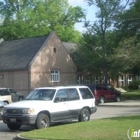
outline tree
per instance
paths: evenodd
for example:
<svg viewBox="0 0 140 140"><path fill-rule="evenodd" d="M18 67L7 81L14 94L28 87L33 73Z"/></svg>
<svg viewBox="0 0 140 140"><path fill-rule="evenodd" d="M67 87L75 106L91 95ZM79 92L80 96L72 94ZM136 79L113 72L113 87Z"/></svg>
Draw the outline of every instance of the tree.
<svg viewBox="0 0 140 140"><path fill-rule="evenodd" d="M115 18L118 13L121 12L122 8L121 4L121 0L86 0L86 1L89 5L90 6L95 5L98 9L97 14L96 12L97 21L91 25L89 21L85 23L85 27L89 28L87 32L91 35L95 34L99 36L100 36L101 40L100 47L102 47L103 53L104 68L104 72L105 82L106 84L108 81L108 74L107 57L108 53L107 38L106 34L110 29L111 31L113 26L114 20ZM127 2L128 4L128 1Z"/></svg>
<svg viewBox="0 0 140 140"><path fill-rule="evenodd" d="M140 74L139 70L140 66L140 45L140 24L140 1L136 1L133 1L128 9L123 12L123 14L119 14L120 20L116 22L116 26L115 24L117 31L116 29L117 34L116 35L118 39L117 42L119 42L118 48L115 49L115 53L112 58L114 59L114 65L112 65L112 66L116 65L119 69L119 66L121 69L119 70L128 73L130 73L139 75Z"/></svg>
<svg viewBox="0 0 140 140"><path fill-rule="evenodd" d="M0 29L0 36L4 38L5 40L22 38L29 37L46 35L47 34L54 30L63 41L73 41L78 42L81 36L79 32L74 29L74 25L75 23L80 21L81 19L85 17L85 14L81 8L82 7L72 7L68 5L68 1L66 0L56 0L58 1L50 0L27 0L29 1L23 0L12 0L14 1L8 0L4 0L4 1L0 3L0 14L3 18L3 22ZM76 39L73 38L77 35Z"/></svg>

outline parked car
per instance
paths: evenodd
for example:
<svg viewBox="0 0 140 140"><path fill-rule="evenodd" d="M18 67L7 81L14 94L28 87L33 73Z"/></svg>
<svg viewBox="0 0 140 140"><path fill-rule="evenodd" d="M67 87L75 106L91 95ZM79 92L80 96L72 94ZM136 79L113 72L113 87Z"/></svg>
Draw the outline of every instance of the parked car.
<svg viewBox="0 0 140 140"><path fill-rule="evenodd" d="M88 86L90 88L94 95L96 99L96 104L100 103L104 103L106 101L115 101L119 102L121 98L121 93L122 92L118 91L110 85L106 84L108 85L104 84L86 84L86 86Z"/></svg>
<svg viewBox="0 0 140 140"><path fill-rule="evenodd" d="M32 91L31 92L23 101L10 104L5 106L2 113L2 118L3 122L7 124L8 128L12 130L18 130L21 126L22 125L32 125L36 127L38 129L46 127L49 127L51 122L52 123L66 121L76 119L81 122L82 121L89 121L90 119L90 115L95 112L96 112L95 100L94 96L91 91L87 86L61 86L57 87L51 87L37 88Z"/></svg>
<svg viewBox="0 0 140 140"><path fill-rule="evenodd" d="M0 121L1 119L1 112L3 108L7 103L6 103L2 101L0 101Z"/></svg>
<svg viewBox="0 0 140 140"><path fill-rule="evenodd" d="M15 91L11 88L0 88L0 101L3 101L7 103L8 104L14 102L19 101L24 99L24 95Z"/></svg>

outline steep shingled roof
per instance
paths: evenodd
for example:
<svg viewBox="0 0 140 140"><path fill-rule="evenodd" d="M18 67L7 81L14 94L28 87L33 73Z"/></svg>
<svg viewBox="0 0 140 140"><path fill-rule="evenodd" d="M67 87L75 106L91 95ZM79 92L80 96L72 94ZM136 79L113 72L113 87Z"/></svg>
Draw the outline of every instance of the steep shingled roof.
<svg viewBox="0 0 140 140"><path fill-rule="evenodd" d="M77 44L76 43L62 42L68 53L70 54L75 51L76 51L77 47Z"/></svg>
<svg viewBox="0 0 140 140"><path fill-rule="evenodd" d="M48 36L43 36L41 37L36 37L23 39L8 41L4 41L1 43L0 44L0 71L16 70L27 69L29 64L35 56L37 53L41 48L45 41L47 40Z"/></svg>

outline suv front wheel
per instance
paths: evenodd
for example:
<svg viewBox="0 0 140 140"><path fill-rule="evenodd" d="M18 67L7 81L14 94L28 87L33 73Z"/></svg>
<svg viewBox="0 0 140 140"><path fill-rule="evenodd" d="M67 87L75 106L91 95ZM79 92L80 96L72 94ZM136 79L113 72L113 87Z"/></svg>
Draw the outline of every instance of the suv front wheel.
<svg viewBox="0 0 140 140"><path fill-rule="evenodd" d="M38 115L35 126L36 126L37 129L45 128L50 126L50 121L48 115L42 113Z"/></svg>

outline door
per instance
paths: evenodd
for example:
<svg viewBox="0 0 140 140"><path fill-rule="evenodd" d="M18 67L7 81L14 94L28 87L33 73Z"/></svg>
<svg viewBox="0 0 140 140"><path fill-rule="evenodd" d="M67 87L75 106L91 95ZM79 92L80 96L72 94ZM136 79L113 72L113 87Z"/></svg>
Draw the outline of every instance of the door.
<svg viewBox="0 0 140 140"><path fill-rule="evenodd" d="M12 97L12 101L14 102L18 101L18 97L19 98L15 91L13 89L9 89L9 93L10 93Z"/></svg>
<svg viewBox="0 0 140 140"><path fill-rule="evenodd" d="M69 111L67 103L68 99L68 97L67 90L65 89L62 89L58 90L54 99L54 104L53 102L51 117L51 121L57 121L62 120L69 119Z"/></svg>
<svg viewBox="0 0 140 140"><path fill-rule="evenodd" d="M107 86L108 91L109 95L109 100L114 100L116 97L116 93L113 87L109 85L110 86Z"/></svg>
<svg viewBox="0 0 140 140"><path fill-rule="evenodd" d="M69 102L68 100L67 104L69 112L69 114L70 118L74 118L73 119L78 117L80 111L83 105L81 103L80 98L78 92L76 88L69 88L68 90L67 88L69 98Z"/></svg>

